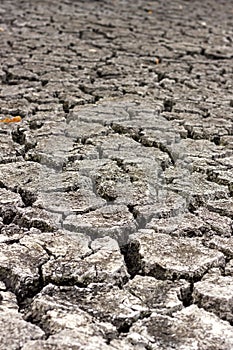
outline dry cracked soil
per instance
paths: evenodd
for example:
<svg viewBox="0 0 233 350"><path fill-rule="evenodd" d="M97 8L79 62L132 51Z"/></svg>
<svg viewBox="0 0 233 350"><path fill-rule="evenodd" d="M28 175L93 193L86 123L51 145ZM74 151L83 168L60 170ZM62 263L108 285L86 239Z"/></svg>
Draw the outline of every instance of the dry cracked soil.
<svg viewBox="0 0 233 350"><path fill-rule="evenodd" d="M0 120L20 116L22 121L13 123L0 122L0 350L132 350L233 350L233 131L233 34L233 4L231 0L163 0L149 1L103 0L97 1L85 0L1 0L0 8Z"/></svg>

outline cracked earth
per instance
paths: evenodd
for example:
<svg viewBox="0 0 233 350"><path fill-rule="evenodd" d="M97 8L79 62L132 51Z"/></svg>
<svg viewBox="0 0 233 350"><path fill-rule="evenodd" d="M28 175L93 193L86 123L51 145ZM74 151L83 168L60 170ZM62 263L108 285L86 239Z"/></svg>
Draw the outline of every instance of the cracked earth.
<svg viewBox="0 0 233 350"><path fill-rule="evenodd" d="M0 5L0 119L21 116L20 123L0 123L0 350L7 350L70 350L132 350L229 350L233 349L233 131L233 96L232 91L233 44L232 27L233 9L231 1L223 0L127 1L121 0L111 1L53 0L29 1L3 0Z"/></svg>

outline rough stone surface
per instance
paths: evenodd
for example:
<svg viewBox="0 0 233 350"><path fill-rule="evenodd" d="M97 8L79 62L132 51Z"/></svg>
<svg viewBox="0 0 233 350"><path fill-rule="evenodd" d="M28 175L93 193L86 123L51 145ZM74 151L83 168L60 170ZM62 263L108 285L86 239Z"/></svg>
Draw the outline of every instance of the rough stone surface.
<svg viewBox="0 0 233 350"><path fill-rule="evenodd" d="M132 350L136 348L130 344L127 340L113 340L110 344L106 344L106 341L101 338L101 336L97 336L91 333L85 333L88 331L85 329L81 329L76 331L68 331L70 330L60 332L59 334L50 336L47 340L30 341L26 343L26 345L21 349L26 350L32 349L38 350L55 349L60 350L64 349L69 350L67 349L77 350L81 349L86 350L92 349L103 350L114 350L119 349Z"/></svg>
<svg viewBox="0 0 233 350"><path fill-rule="evenodd" d="M141 276L137 275L125 285L126 289L135 296L139 297L142 302L151 310L149 311L156 312L162 314L171 314L182 309L184 304L188 302L190 298L191 294L191 289L189 283L181 280L175 283L168 281L156 280L155 278L147 276Z"/></svg>
<svg viewBox="0 0 233 350"><path fill-rule="evenodd" d="M126 244L129 234L135 231L137 227L137 225L132 214L125 205L109 205L102 208L92 212L82 215L71 215L66 217L63 224L65 229L72 231L78 231L83 232L90 236L94 239L100 237L109 236L118 240L121 245Z"/></svg>
<svg viewBox="0 0 233 350"><path fill-rule="evenodd" d="M135 296L127 291L122 290L117 287L105 284L90 284L90 286L86 288L75 287L59 287L52 285L47 285L39 296L35 298L30 308L31 310L27 317L39 318L44 317L43 315L44 311L42 307L44 303L44 299L48 296L52 303L54 303L53 298L59 301L61 298L61 303L67 304L76 308L78 304L80 309L86 312L97 320L111 323L119 330L130 325L142 315L148 313L148 307L144 306L140 298ZM37 310L41 314L37 315Z"/></svg>
<svg viewBox="0 0 233 350"><path fill-rule="evenodd" d="M216 250L208 249L203 246L198 240L187 238L172 238L169 234L156 233L152 230L143 229L129 237L129 243L127 249L126 260L129 269L132 274L140 273L152 276L163 280L165 279L169 279L173 280L183 278L193 281L200 279L211 267L223 267L225 263L224 255Z"/></svg>
<svg viewBox="0 0 233 350"><path fill-rule="evenodd" d="M201 349L205 350L214 349L230 350L233 344L232 335L232 328L228 322L219 320L216 316L211 313L192 305L176 313L171 317L157 314L153 314L150 318L138 321L130 330L129 339L136 344L140 343L143 346L155 350L180 349L178 350L187 349L193 350L196 349Z"/></svg>
<svg viewBox="0 0 233 350"><path fill-rule="evenodd" d="M20 314L18 310L18 306L16 298L14 294L6 290L4 285L1 281L0 294L0 311L1 315L0 320L0 350L9 349L18 349L31 340L42 339L44 338L44 332L37 326L27 322L24 320L22 314Z"/></svg>
<svg viewBox="0 0 233 350"><path fill-rule="evenodd" d="M40 287L40 272L39 270L41 265L48 260L48 256L41 246L32 240L25 243L14 243L9 245L4 243L1 244L0 255L0 272L1 280L3 280L8 288L16 293L19 298L23 298L36 292Z"/></svg>
<svg viewBox="0 0 233 350"><path fill-rule="evenodd" d="M232 287L233 282L233 129L232 118L233 98L232 3L226 0L187 1L183 0L133 1L118 0L114 1L52 0L27 1L7 0L0 3L0 281L0 349L19 350L38 349L105 349L168 350L211 349L232 350ZM18 115L22 121L12 122Z"/></svg>
<svg viewBox="0 0 233 350"><path fill-rule="evenodd" d="M220 276L222 275L212 273L205 276L202 281L198 282L194 284L193 299L196 304L201 307L218 315L222 319L226 320L232 323L233 320L232 315L232 305L233 301L232 290L232 280L231 276Z"/></svg>
<svg viewBox="0 0 233 350"><path fill-rule="evenodd" d="M57 284L62 283L76 283L85 286L92 282L99 282L116 284L121 285L128 280L129 277L124 260L117 242L109 237L96 239L91 243L90 248L87 245L88 241L84 235L81 234L77 235L73 235L71 240L67 237L62 237L61 241L55 237L56 243L54 246L54 241L45 242L46 247L46 251L50 251L52 255L51 259L42 266L42 275L45 282L53 282Z"/></svg>

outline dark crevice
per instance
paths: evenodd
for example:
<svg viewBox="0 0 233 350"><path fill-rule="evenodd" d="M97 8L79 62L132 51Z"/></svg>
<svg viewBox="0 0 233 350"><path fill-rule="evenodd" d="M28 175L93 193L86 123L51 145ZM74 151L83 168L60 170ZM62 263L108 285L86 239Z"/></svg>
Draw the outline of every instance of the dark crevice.
<svg viewBox="0 0 233 350"><path fill-rule="evenodd" d="M29 123L29 128L32 130L36 130L41 128L44 124L44 122L39 120L30 120Z"/></svg>
<svg viewBox="0 0 233 350"><path fill-rule="evenodd" d="M175 102L173 100L169 99L165 99L164 102L164 111L167 112L172 112L173 107L175 104Z"/></svg>
<svg viewBox="0 0 233 350"><path fill-rule="evenodd" d="M129 211L133 216L136 221L137 221L137 213L135 209L135 205L132 205L128 204L127 206Z"/></svg>
<svg viewBox="0 0 233 350"><path fill-rule="evenodd" d="M140 217L138 216L138 212L136 206L137 205L132 205L128 204L127 206L129 211L133 216L134 219L136 223L136 228L137 230L144 229L149 221L150 221L151 217L147 220L142 217Z"/></svg>
<svg viewBox="0 0 233 350"><path fill-rule="evenodd" d="M24 130L25 132L25 130L19 127L16 128L18 129L12 130L11 134L12 138L13 141L21 145L24 145L25 143L26 138L25 135Z"/></svg>
<svg viewBox="0 0 233 350"><path fill-rule="evenodd" d="M50 82L47 80L42 80L41 83L42 87L44 87Z"/></svg>
<svg viewBox="0 0 233 350"><path fill-rule="evenodd" d="M192 282L190 282L190 287L188 291L181 288L180 293L179 295L178 293L178 297L183 304L184 307L187 307L193 304L193 298L192 294L193 294L194 283Z"/></svg>
<svg viewBox="0 0 233 350"><path fill-rule="evenodd" d="M127 322L123 323L118 329L117 328L119 335L123 333L126 334L127 334L132 326L132 323L128 323Z"/></svg>
<svg viewBox="0 0 233 350"><path fill-rule="evenodd" d="M140 248L140 244L137 242L131 242L121 247L121 253L123 254L125 263L127 268L127 270L131 277L132 278L134 277L141 272L142 268L142 258L139 252Z"/></svg>
<svg viewBox="0 0 233 350"><path fill-rule="evenodd" d="M6 205L3 206L5 207L1 207L0 205L0 216L1 216L3 220L3 224L8 225L12 223L18 212L15 206L6 204Z"/></svg>
<svg viewBox="0 0 233 350"><path fill-rule="evenodd" d="M19 188L17 192L19 193L23 202L26 207L29 207L33 205L33 204L37 199L37 194L26 189L20 188Z"/></svg>

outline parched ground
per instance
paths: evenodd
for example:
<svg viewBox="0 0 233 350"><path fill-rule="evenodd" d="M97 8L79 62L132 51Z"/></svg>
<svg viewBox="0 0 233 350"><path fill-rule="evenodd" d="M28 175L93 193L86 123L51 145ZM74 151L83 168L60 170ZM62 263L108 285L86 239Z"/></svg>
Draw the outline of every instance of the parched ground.
<svg viewBox="0 0 233 350"><path fill-rule="evenodd" d="M84 1L61 0L1 0L0 8L0 119L22 116L19 123L0 123L0 350L7 350L118 350L233 350L233 150L233 34L233 2L226 0L127 1L123 0Z"/></svg>

